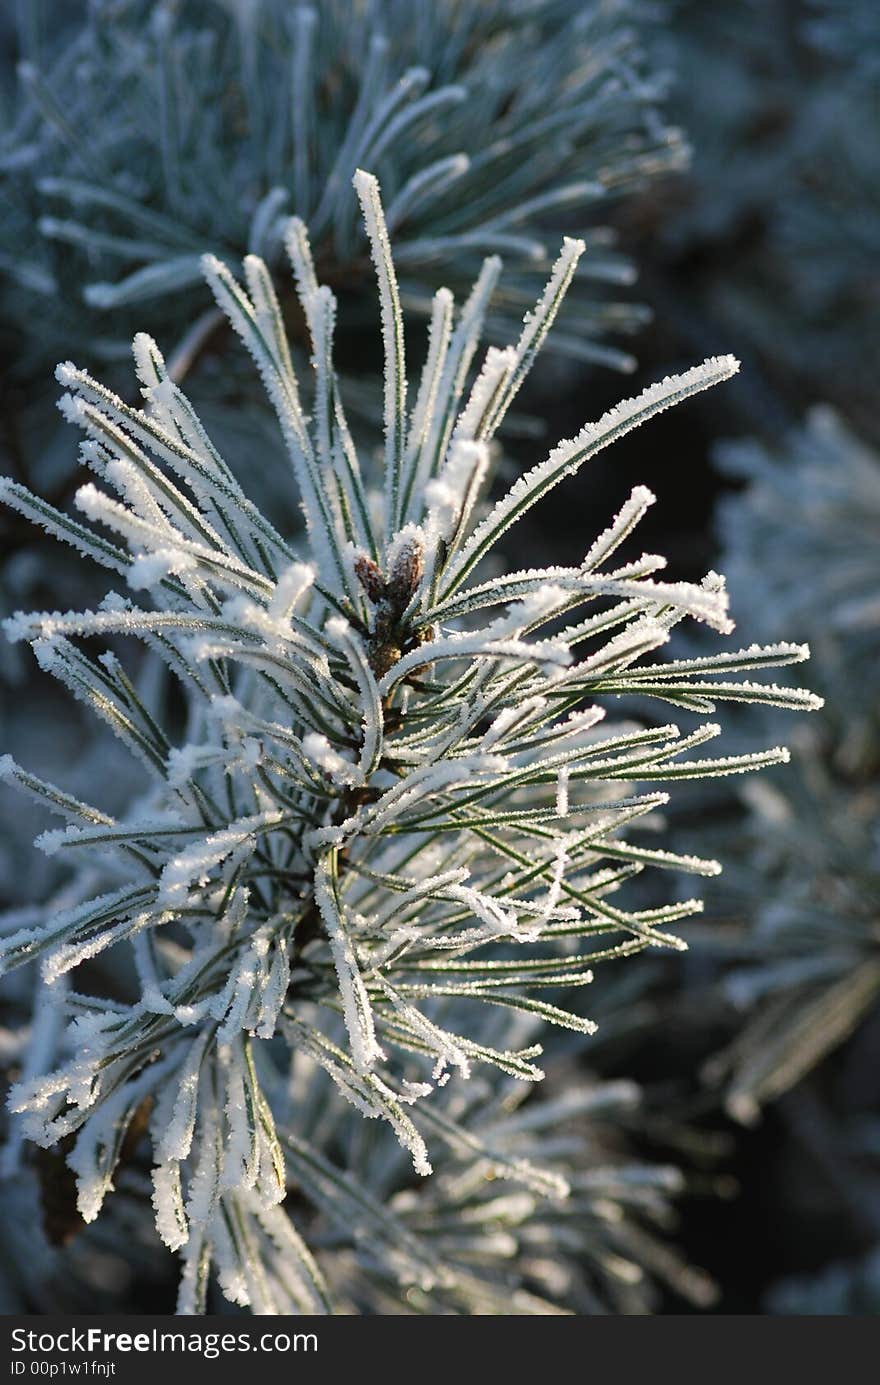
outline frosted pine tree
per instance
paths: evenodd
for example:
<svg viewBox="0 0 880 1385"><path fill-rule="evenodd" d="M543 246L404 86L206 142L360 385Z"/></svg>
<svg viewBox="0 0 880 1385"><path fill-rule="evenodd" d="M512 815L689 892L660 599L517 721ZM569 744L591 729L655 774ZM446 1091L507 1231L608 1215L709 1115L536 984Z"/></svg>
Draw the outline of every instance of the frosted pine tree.
<svg viewBox="0 0 880 1385"><path fill-rule="evenodd" d="M9 215L9 309L32 346L34 303L42 302L42 343L51 317L62 339L82 340L83 301L95 309L92 345L107 354L130 305L137 305L141 324L172 333L190 323L206 247L223 257L257 253L271 264L282 258L281 229L291 211L308 221L324 279L371 307L363 241L350 182L358 163L376 169L385 186L405 305L426 312L437 281L463 288L486 253L504 253L511 266L505 285L489 310L489 330L509 340L546 274L561 229L576 225L592 249L572 296L577 318L555 344L582 358L631 369L632 356L606 338L638 330L646 310L617 297L635 275L607 223L609 204L686 162L684 138L663 117L666 81L645 56L653 18L639 0L595 0L574 6L547 0L371 0L366 5L332 0L313 5L277 0L92 0L84 14L57 0L33 0L21 16L20 102L0 150ZM199 322L172 364L176 370L217 326L214 315Z"/></svg>
<svg viewBox="0 0 880 1385"><path fill-rule="evenodd" d="M731 586L759 636L769 638L773 629L797 629L811 642L814 681L827 698L827 708L815 732L823 737L838 768L858 779L873 773L880 762L880 720L870 678L880 656L880 558L880 452L862 440L833 408L816 405L802 423L773 447L750 437L722 443L715 452L719 470L745 488L721 501L717 518L723 558ZM811 585L804 581L804 559L811 557ZM755 576L761 569L766 573L761 592ZM761 597L768 588L773 598L768 602Z"/></svg>
<svg viewBox="0 0 880 1385"><path fill-rule="evenodd" d="M282 229L291 211L309 222L321 275L345 300L349 415L370 409L376 398L369 382L375 307L368 250L350 180L359 162L381 174L397 248L403 305L415 315L426 312L436 283L464 291L487 253L505 254L505 287L492 298L487 329L509 341L545 278L563 230L574 227L590 244L569 299L569 329L554 333L554 345L580 358L629 370L632 338L649 314L631 290L636 268L616 244L611 225L622 202L686 162L685 141L664 117L666 79L649 57L654 19L641 0L596 0L577 5L537 0L323 0L320 5L271 0L31 0L4 13L0 89L0 312L7 376L0 470L63 505L74 489L67 438L55 410L50 367L71 354L129 399L128 345L137 327L161 339L173 378L186 383L206 427L224 437L223 456L255 501L290 533L293 515L271 509L280 450L254 377L231 347L226 321L201 295L200 255L207 248L228 261L256 252L276 271L296 360L309 340L283 271ZM71 605L98 600L81 571L12 514L0 526L0 612L47 602L47 588L78 583ZM9 649L0 665L0 721L17 744L30 728L18 709L22 664ZM0 846L0 890L18 899L27 824L9 846L17 866L5 873ZM256 477L250 465L255 447L268 458Z"/></svg>
<svg viewBox="0 0 880 1385"><path fill-rule="evenodd" d="M871 133L880 119L877 55L880 50L880 9L870 0L744 0L738 5L708 6L697 0L664 0L663 43L667 65L683 76L675 88L675 116L694 132L695 157L678 214L669 216L661 230L680 268L675 292L663 309L685 335L693 330L691 313L727 329L730 341L759 354L768 375L798 412L806 399L827 399L847 411L862 430L875 429L873 351L878 300L875 268L880 247L880 153ZM779 436L779 402L767 395L763 421L759 394L743 400L744 426Z"/></svg>
<svg viewBox="0 0 880 1385"><path fill-rule="evenodd" d="M725 883L715 907L744 926L726 960L725 992L738 1011L738 1031L728 1048L706 1067L710 1080L723 1082L729 1107L744 1119L755 1119L761 1107L791 1088L876 1012L880 988L876 903L880 881L880 837L878 833L880 734L872 677L880 650L880 458L828 407L818 407L775 449L749 438L723 444L717 455L722 469L746 487L723 500L718 514L723 559L735 600L759 638L771 638L783 628L810 640L813 682L828 700L822 716L798 728L795 762L783 778L750 783L742 792L744 816L731 841ZM741 740L772 732L772 715L751 707L737 729Z"/></svg>
<svg viewBox="0 0 880 1385"><path fill-rule="evenodd" d="M316 1079L309 1060L294 1059L287 1158L294 1185L317 1213L310 1232L337 1302L347 1311L377 1313L541 1314L650 1313L656 1305L660 1286L701 1307L713 1301L713 1287L706 1275L689 1267L668 1241L676 1220L672 1202L685 1190L686 1178L679 1169L633 1159L624 1131L641 1120L642 1093L628 1080L596 1084L585 1071L577 1048L564 1059L552 1040L540 1060L548 1075L540 1087L494 1068L473 1075L467 1083L449 1084L440 1092L434 1176L415 1187L406 1170L407 1157L386 1125L365 1122ZM525 1045L542 1036L537 1018L498 1010L482 1017L481 1037L499 1048Z"/></svg>
<svg viewBox="0 0 880 1385"><path fill-rule="evenodd" d="M500 339L509 340L540 288L563 230L574 227L590 244L570 296L569 330L554 333L555 345L584 359L631 369L631 342L648 314L630 291L636 268L615 244L611 224L622 202L685 162L684 139L664 118L666 79L649 57L654 19L640 0L594 0L574 7L555 0L370 0L366 2L268 0L30 0L3 15L0 118L0 316L7 369L0 470L63 505L74 489L66 431L59 428L49 369L70 353L128 399L128 345L137 327L161 339L173 378L186 383L206 427L224 437L224 457L238 478L247 474L255 446L268 460L248 481L248 494L290 533L293 515L271 509L280 451L256 380L231 346L225 318L201 296L200 254L208 248L228 261L254 251L280 273L279 286L297 360L309 339L283 273L282 229L290 211L309 221L321 276L345 298L349 416L376 402L369 380L375 310L369 256L350 179L359 162L377 169L386 191L405 308L424 314L437 282L464 289L490 251L506 257L505 291L494 294L487 326ZM74 605L99 599L68 559L12 514L0 523L0 616L21 605L43 605L50 587L78 583ZM0 721L18 744L31 724L18 708L23 665L9 649L0 663ZM16 867L4 872L0 845L0 890L18 899L27 823L9 845Z"/></svg>
<svg viewBox="0 0 880 1385"><path fill-rule="evenodd" d="M257 256L245 258L243 284L213 255L202 265L215 299L253 358L279 422L304 517L308 549L296 553L240 488L150 338L138 335L133 348L144 404L136 409L71 362L58 367L62 413L85 433L80 457L96 478L77 490L75 519L7 480L4 499L113 574L117 585L95 610L18 613L5 623L9 637L30 642L41 667L106 720L144 768L146 790L117 817L4 759L1 773L68 821L39 838L42 850L77 867L67 902L6 931L3 968L38 961L43 982L32 1057L9 1100L30 1140L66 1149L84 1220L98 1217L132 1122L149 1124L158 1233L182 1258L181 1312L202 1310L213 1263L226 1295L263 1313L331 1308L322 1271L284 1197L301 1180L292 1151L322 1159L320 1128L296 1131L288 1119L291 1063L318 1069L334 1100L383 1125L406 1153L416 1189L448 1142L537 1196L565 1197L566 1181L447 1113L444 1101L488 1073L538 1083L537 1046L487 1039L500 1012L587 1035L592 1027L578 1000L599 962L682 943L673 928L701 907L694 899L646 909L627 902L625 884L648 867L715 875L718 863L643 844L639 830L668 799L660 783L739 773L786 760L782 749L713 757L702 750L720 731L710 720L688 734L655 717L606 725L605 706L622 695L707 714L727 699L813 708L811 694L754 680L756 671L805 659L806 647L781 643L664 662L660 651L684 618L731 631L723 581L713 572L700 585L665 580L659 556L619 554L654 497L639 486L574 566L497 568L497 548L549 490L577 473L600 449L668 407L731 376L737 362L721 356L653 386L561 443L492 500L493 441L555 317L584 245L567 239L516 344L475 357L500 262L489 258L460 308L444 287L433 296L426 359L410 384L400 294L376 179L360 171L354 177L379 286L384 360L384 448L378 460L354 444L334 367L335 296L319 281L303 222L290 221L284 237L312 350L309 388L297 379L269 270ZM181 735L146 703L115 647L95 656L94 641L141 640L177 678L188 709ZM89 979L109 948L130 950L133 973L109 994L94 994Z"/></svg>

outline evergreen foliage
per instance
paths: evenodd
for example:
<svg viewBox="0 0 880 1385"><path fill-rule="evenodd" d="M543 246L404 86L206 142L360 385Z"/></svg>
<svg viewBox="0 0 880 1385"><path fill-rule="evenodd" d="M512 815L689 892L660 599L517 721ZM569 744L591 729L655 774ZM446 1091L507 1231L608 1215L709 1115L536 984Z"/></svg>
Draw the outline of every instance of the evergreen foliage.
<svg viewBox="0 0 880 1385"><path fill-rule="evenodd" d="M627 901L625 884L647 868L715 875L718 863L642 844L640 829L666 800L661 783L725 776L784 762L782 749L711 757L700 751L720 730L709 721L687 734L659 718L605 725L605 703L624 695L706 715L728 700L808 710L821 704L814 695L753 676L806 658L806 646L777 642L665 662L658 653L684 618L730 633L724 582L713 572L700 584L665 580L659 556L618 554L654 497L640 486L573 567L498 569L496 549L537 502L609 444L661 411L731 376L738 363L722 356L652 386L558 445L492 500L493 441L555 317L584 245L567 239L515 345L476 354L500 264L486 259L464 304L436 290L424 366L411 384L398 280L376 178L358 170L354 179L378 283L384 370L384 446L378 459L354 445L334 364L335 295L320 279L303 222L289 221L284 239L312 349L309 382L297 378L269 268L257 255L245 258L243 284L212 254L201 263L217 303L253 359L279 423L304 519L309 555L298 554L241 489L149 336L136 336L133 351L144 404L136 409L73 363L58 366L62 413L85 434L80 458L96 477L76 491L77 519L8 480L5 501L118 579L96 610L19 612L5 622L9 638L31 642L40 667L106 721L144 769L142 794L117 816L3 759L2 774L69 822L38 843L76 868L65 907L10 922L1 950L5 970L38 960L43 983L32 1060L10 1097L31 1140L68 1149L84 1220L98 1217L133 1125L149 1125L157 1230L182 1256L181 1312L203 1310L212 1263L226 1296L259 1312L328 1310L331 1290L304 1216L281 1209L291 1184L333 1223L350 1171L330 1173L319 1120L297 1129L290 1092L302 1081L384 1129L406 1153L416 1183L437 1168L429 1195L489 1216L466 1190L488 1170L538 1199L569 1199L565 1231L596 1216L583 1178L533 1161L531 1139L571 1098L498 1121L498 1103L509 1082L540 1082L539 1048L518 1019L589 1034L578 999L596 964L651 948L684 946L672 928L700 908L694 899L649 909ZM425 1288L405 1195L379 1205L366 1185L350 1183L388 1232L376 1279L438 1291L462 1312L501 1293L490 1244L484 1275L448 1243ZM115 647L95 656L92 641L141 640L177 679L188 710L181 737L146 704ZM557 1213L540 1210L514 1239L526 1300L539 1279L528 1266ZM124 989L94 994L90 969L119 944L131 949L134 971ZM471 1104L466 1080L496 1084ZM436 1150L449 1147L461 1170L448 1171ZM577 1242L590 1265L590 1235Z"/></svg>

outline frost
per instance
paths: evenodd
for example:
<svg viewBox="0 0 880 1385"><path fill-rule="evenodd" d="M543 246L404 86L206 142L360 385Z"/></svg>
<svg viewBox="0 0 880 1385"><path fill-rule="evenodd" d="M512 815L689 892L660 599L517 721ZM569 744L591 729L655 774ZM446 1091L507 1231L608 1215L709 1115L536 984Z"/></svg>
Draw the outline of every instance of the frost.
<svg viewBox="0 0 880 1385"><path fill-rule="evenodd" d="M347 786L361 782L357 767L333 748L325 736L315 733L308 733L303 738L302 745L305 756L320 772L336 784Z"/></svg>
<svg viewBox="0 0 880 1385"><path fill-rule="evenodd" d="M377 179L360 169L354 174L353 183L360 202L377 277L382 325L385 371L384 423L385 433L385 519L386 533L391 534L399 521L399 506L406 392L406 384L402 314L397 283Z"/></svg>
<svg viewBox="0 0 880 1385"><path fill-rule="evenodd" d="M561 818L567 816L569 805L569 783L570 769L568 765L561 765L557 773L556 806L556 815Z"/></svg>
<svg viewBox="0 0 880 1385"><path fill-rule="evenodd" d="M451 539L457 527L462 529L468 524L488 470L489 462L489 450L487 444L458 439L452 445L447 459L438 476L425 486L425 498L427 505L426 527L428 532L447 541Z"/></svg>
<svg viewBox="0 0 880 1385"><path fill-rule="evenodd" d="M350 1041L355 1066L361 1073L371 1068L385 1056L376 1039L373 1011L359 967L353 944L342 916L335 885L328 863L324 860L317 869L315 883L315 898L326 928L339 984L343 1012Z"/></svg>
<svg viewBox="0 0 880 1385"><path fill-rule="evenodd" d="M135 558L129 571L128 578L129 584L133 590L154 588L166 578L173 575L179 575L196 570L197 562L191 555L177 550L160 548L149 554L142 554Z"/></svg>

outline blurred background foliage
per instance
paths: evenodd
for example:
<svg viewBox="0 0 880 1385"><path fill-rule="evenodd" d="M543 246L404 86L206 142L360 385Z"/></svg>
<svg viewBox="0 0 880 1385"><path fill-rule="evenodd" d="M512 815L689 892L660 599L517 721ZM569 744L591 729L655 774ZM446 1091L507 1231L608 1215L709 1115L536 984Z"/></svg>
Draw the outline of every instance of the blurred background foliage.
<svg viewBox="0 0 880 1385"><path fill-rule="evenodd" d="M21 0L0 12L0 351L3 367L1 468L62 503L72 493L76 444L56 422L52 366L69 355L125 382L127 342L135 326L155 333L249 489L272 510L276 443L197 282L197 252L275 254L279 219L295 211L310 221L326 277L340 296L349 384L375 366L372 285L347 183L358 162L381 177L409 312L416 322L439 282L459 289L486 252L503 254L507 289L491 325L498 340L510 337L565 232L587 238L586 271L525 400L504 467L530 458L540 425L555 442L621 396L619 370L636 371L635 388L712 353L734 351L745 365L737 381L655 421L649 435L620 443L542 510L543 526L527 533L531 562L568 561L581 547L581 516L616 508L637 480L659 494L646 533L679 577L700 577L708 564L727 574L740 638L810 641L809 683L826 698L826 711L792 730L769 711L744 711L730 734L752 746L790 739L794 763L763 781L690 794L671 822L681 847L724 861L686 956L641 961L598 978L591 1001L601 1031L584 1052L563 1055L561 1073L641 1086L641 1103L620 1102L588 1138L599 1175L638 1156L678 1181L677 1213L657 1202L666 1246L642 1235L602 1306L621 1312L706 1310L708 1280L682 1268L696 1263L716 1282L713 1312L867 1314L880 1310L880 656L880 426L874 404L880 259L880 10L872 0L503 0L417 4L324 0L312 10L283 0ZM144 1228L134 1169L112 1215L38 1263L31 1254L39 1195L27 1170L1 1183L0 1308L169 1307L173 1277ZM115 749L9 647L0 652L2 739L39 774L66 760L74 794L99 774L111 809L131 794ZM92 595L80 566L3 514L2 607L77 605ZM4 789L0 887L13 910L65 888L28 846L41 821ZM15 982L0 1043L7 1070L22 1062L13 1022L29 1003L28 982ZM363 1303L356 1268L339 1264L351 1302ZM647 1297L626 1284L640 1266L655 1287ZM554 1230L537 1228L544 1257Z"/></svg>

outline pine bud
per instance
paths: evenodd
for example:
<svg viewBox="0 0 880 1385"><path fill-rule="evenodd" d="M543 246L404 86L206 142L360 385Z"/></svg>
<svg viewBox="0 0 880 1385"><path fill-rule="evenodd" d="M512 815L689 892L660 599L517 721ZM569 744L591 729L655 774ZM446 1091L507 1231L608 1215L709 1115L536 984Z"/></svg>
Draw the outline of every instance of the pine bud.
<svg viewBox="0 0 880 1385"><path fill-rule="evenodd" d="M392 642L383 640L373 644L370 649L369 662L372 670L377 678L381 678L402 658L402 651L400 647Z"/></svg>
<svg viewBox="0 0 880 1385"><path fill-rule="evenodd" d="M378 565L365 554L359 554L354 563L355 572L370 601L376 604L386 596L386 584Z"/></svg>
<svg viewBox="0 0 880 1385"><path fill-rule="evenodd" d="M406 542L401 548L395 560L388 585L390 599L399 610L403 610L416 590L424 572L424 545L420 539L414 538Z"/></svg>

